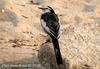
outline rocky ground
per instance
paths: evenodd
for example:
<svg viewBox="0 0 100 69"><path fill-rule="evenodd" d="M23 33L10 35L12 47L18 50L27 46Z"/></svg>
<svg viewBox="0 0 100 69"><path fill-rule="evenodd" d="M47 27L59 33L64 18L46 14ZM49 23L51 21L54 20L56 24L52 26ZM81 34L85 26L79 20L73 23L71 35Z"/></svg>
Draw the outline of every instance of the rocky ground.
<svg viewBox="0 0 100 69"><path fill-rule="evenodd" d="M0 69L100 69L100 1L98 0L0 0ZM59 16L61 28L60 29L60 36L59 40L61 51L61 52L63 59L63 65L57 66L54 53L52 44L50 43L45 43L47 36L43 31L41 27L40 18L41 13L42 11L37 7L44 6L48 6L48 5L52 7L54 7L53 8L58 16Z"/></svg>

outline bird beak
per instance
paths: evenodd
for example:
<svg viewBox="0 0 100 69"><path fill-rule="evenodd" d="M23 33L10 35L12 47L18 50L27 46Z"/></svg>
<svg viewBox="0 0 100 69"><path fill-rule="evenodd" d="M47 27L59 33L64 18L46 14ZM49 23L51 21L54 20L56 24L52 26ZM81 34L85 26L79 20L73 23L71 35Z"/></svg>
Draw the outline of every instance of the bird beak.
<svg viewBox="0 0 100 69"><path fill-rule="evenodd" d="M38 7L39 9L44 10L48 8Z"/></svg>

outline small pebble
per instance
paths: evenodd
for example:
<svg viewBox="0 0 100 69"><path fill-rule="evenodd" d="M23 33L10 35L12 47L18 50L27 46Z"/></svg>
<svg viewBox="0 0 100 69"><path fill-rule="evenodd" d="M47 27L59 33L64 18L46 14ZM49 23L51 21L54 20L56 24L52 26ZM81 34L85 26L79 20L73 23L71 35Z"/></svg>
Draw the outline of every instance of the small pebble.
<svg viewBox="0 0 100 69"><path fill-rule="evenodd" d="M2 9L2 13L6 12L4 11L6 10Z"/></svg>

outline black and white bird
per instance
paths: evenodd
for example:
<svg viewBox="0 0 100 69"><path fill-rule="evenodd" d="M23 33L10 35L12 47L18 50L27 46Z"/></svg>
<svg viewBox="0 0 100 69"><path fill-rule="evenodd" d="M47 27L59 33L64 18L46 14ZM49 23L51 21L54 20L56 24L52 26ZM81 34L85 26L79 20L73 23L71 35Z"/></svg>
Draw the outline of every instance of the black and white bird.
<svg viewBox="0 0 100 69"><path fill-rule="evenodd" d="M62 58L61 54L58 40L59 36L59 32L60 26L58 17L55 13L53 9L49 6L46 8L42 8L40 7L38 8L43 10L43 12L40 19L41 23L42 26L45 32L49 35L54 47L54 48L56 59L58 65L64 63L62 62Z"/></svg>

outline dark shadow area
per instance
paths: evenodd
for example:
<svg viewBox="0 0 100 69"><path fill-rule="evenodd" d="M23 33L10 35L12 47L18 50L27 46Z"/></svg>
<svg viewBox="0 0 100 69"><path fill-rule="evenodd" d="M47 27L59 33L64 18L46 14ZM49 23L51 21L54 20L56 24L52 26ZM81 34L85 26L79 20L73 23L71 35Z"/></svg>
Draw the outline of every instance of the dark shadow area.
<svg viewBox="0 0 100 69"><path fill-rule="evenodd" d="M41 66L43 66L47 69L69 69L69 64L67 60L63 59L63 64L58 66L56 62L54 51L52 46L51 43L46 43L42 44L38 53L39 62L43 65Z"/></svg>
<svg viewBox="0 0 100 69"><path fill-rule="evenodd" d="M2 12L0 12L0 21L4 21L13 22L11 23L15 26L17 26L18 21L19 23L17 15L12 11L7 9L2 9Z"/></svg>

